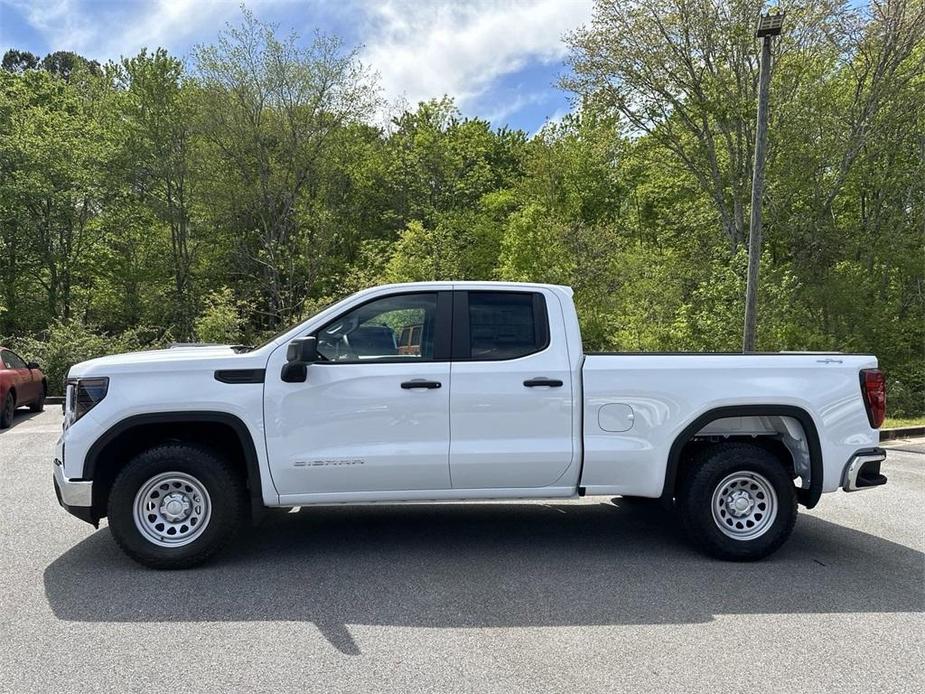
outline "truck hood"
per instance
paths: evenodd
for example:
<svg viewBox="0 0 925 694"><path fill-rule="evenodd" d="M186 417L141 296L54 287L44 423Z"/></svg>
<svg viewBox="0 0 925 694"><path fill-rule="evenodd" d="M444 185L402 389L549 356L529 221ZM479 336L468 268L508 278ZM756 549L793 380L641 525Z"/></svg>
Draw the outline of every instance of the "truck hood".
<svg viewBox="0 0 925 694"><path fill-rule="evenodd" d="M84 361L71 367L68 373L68 378L91 376L104 376L117 373L195 368L204 368L208 365L214 368L223 368L230 362L233 368L254 368L249 364L242 364L243 361L255 361L252 353L237 354L231 345L211 345L207 346L184 346L165 349L116 354Z"/></svg>

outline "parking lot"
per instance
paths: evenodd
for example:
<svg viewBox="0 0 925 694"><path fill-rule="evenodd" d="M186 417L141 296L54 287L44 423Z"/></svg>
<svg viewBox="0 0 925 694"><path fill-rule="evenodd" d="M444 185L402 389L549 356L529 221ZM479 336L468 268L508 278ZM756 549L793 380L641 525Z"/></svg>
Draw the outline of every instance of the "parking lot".
<svg viewBox="0 0 925 694"><path fill-rule="evenodd" d="M681 539L672 517L655 507L635 507L600 499L544 503L346 507L273 512L218 561L193 571L156 572L140 568L118 551L104 524L98 531L63 512L54 500L50 461L61 421L57 406L40 415L19 412L12 428L0 433L0 631L0 690L12 692L389 691L495 692L673 691L919 692L925 685L925 443L896 442L884 468L890 484L866 493L825 495L817 509L801 513L793 539L768 561L748 565L717 562L698 555Z"/></svg>

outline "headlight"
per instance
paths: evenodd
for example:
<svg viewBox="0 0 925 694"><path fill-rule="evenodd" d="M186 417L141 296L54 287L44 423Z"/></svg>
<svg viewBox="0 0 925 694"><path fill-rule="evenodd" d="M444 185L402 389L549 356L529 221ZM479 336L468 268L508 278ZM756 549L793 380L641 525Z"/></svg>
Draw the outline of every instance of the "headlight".
<svg viewBox="0 0 925 694"><path fill-rule="evenodd" d="M65 427L75 422L99 403L107 394L109 381L108 377L66 379L65 406Z"/></svg>

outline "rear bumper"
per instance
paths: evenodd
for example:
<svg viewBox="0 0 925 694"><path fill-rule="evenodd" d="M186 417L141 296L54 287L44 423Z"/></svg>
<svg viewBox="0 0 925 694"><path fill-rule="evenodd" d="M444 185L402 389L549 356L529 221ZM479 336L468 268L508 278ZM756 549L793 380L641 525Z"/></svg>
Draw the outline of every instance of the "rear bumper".
<svg viewBox="0 0 925 694"><path fill-rule="evenodd" d="M63 467L56 458L54 466L54 476L53 476L55 492L60 505L71 514L89 523L96 525L99 520L93 515L92 498L92 481L82 480L69 480L64 476Z"/></svg>
<svg viewBox="0 0 925 694"><path fill-rule="evenodd" d="M880 447L856 452L846 464L842 475L842 487L844 491L849 492L872 488L886 484L887 478L879 472L881 464L886 458L886 451Z"/></svg>

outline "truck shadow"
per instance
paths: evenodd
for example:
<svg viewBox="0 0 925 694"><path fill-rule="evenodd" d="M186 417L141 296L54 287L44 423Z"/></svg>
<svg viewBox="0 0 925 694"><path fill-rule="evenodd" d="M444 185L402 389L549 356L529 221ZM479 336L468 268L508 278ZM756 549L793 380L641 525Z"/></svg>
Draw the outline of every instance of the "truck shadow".
<svg viewBox="0 0 925 694"><path fill-rule="evenodd" d="M248 621L298 621L315 623L331 644L345 654L360 653L348 629L349 624L458 628L638 624L679 624L705 622L723 614L923 612L923 552L801 513L792 540L771 559L751 564L724 563L703 557L685 545L672 517L657 507L626 507L603 503L437 506L387 506L302 509L299 513L272 512L259 527L247 531L232 551L207 566L191 571L158 572L142 569L120 553L106 530L98 531L55 560L44 572L45 591L51 608L59 620L95 622Z"/></svg>

